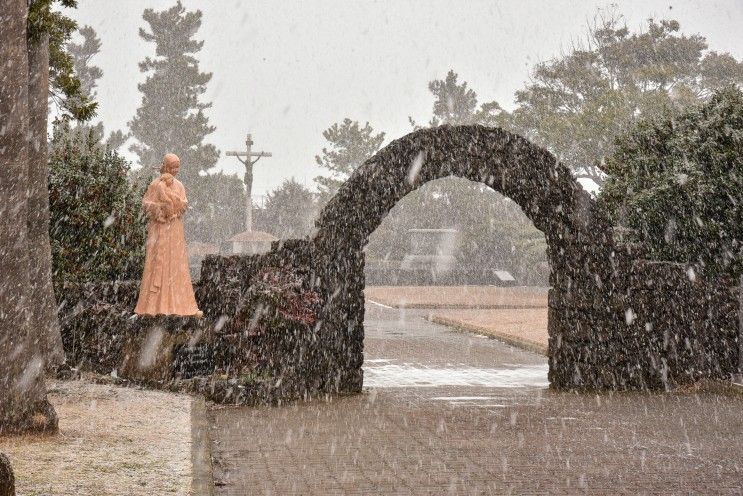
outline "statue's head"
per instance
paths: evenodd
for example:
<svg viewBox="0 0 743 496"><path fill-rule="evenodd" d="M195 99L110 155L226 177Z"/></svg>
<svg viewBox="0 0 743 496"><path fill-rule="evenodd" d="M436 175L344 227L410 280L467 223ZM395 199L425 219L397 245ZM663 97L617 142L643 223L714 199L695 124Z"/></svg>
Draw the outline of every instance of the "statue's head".
<svg viewBox="0 0 743 496"><path fill-rule="evenodd" d="M176 175L180 167L180 160L177 155L172 153L168 153L164 156L160 170L161 173L166 173Z"/></svg>

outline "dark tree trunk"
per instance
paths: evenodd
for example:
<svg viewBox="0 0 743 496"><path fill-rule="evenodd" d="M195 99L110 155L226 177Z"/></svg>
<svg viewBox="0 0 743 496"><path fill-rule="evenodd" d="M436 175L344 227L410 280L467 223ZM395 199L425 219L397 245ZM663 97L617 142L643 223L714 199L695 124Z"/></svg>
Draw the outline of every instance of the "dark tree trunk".
<svg viewBox="0 0 743 496"><path fill-rule="evenodd" d="M57 431L57 419L53 408L47 400L44 382L44 358L30 324L32 306L29 270L27 217L28 159L28 62L26 38L27 0L0 0L0 86L0 120L3 128L0 134L0 395L0 434L29 431Z"/></svg>
<svg viewBox="0 0 743 496"><path fill-rule="evenodd" d="M14 476L10 462L4 454L0 453L0 496L16 496L15 487L15 481Z"/></svg>
<svg viewBox="0 0 743 496"><path fill-rule="evenodd" d="M28 97L29 132L28 165L28 232L31 296L31 327L38 336L40 348L44 355L47 366L60 365L64 360L64 355L52 281L51 252L49 233L48 152L47 127L49 83L49 51L48 34L39 39L27 41L29 66Z"/></svg>

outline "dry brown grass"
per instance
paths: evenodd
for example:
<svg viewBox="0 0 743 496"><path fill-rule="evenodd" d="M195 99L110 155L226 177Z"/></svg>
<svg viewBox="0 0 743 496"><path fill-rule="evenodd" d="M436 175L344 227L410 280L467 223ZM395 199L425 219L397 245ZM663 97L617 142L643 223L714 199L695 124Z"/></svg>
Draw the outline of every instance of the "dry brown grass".
<svg viewBox="0 0 743 496"><path fill-rule="evenodd" d="M485 309L445 310L434 314L429 318L434 322L446 325L460 330L488 335L502 340L514 345L546 355L548 338L547 325L547 308L530 308L528 309Z"/></svg>
<svg viewBox="0 0 743 496"><path fill-rule="evenodd" d="M49 398L54 405L59 416L60 434L53 436L0 437L0 450L8 455L14 467L18 495L59 495L102 496L106 495L151 496L166 494L188 495L191 490L191 438L190 417L191 397L155 391L144 391L107 385L92 384L85 381L51 382Z"/></svg>
<svg viewBox="0 0 743 496"><path fill-rule="evenodd" d="M538 308L547 306L547 288L537 287L505 287L483 286L377 286L365 288L365 294L368 299L386 305L397 308Z"/></svg>

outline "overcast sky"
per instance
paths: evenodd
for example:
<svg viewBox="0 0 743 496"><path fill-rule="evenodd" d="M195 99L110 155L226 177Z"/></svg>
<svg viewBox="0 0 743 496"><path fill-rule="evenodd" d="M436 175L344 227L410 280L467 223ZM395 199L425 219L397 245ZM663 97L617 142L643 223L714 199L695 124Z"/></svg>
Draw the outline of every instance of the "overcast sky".
<svg viewBox="0 0 743 496"><path fill-rule="evenodd" d="M587 26L599 9L611 6L609 2L541 0L480 1L468 0L434 1L294 1L183 0L184 7L203 11L202 26L196 38L206 41L198 56L202 71L214 73L203 100L214 103L207 113L216 131L206 139L222 151L218 167L232 173L241 169L235 158L223 156L226 150L243 149L246 132L253 133L254 149L273 152L273 158L261 159L255 169L254 193L261 196L292 176L314 189L312 180L319 172L313 159L325 144L321 131L346 117L368 123L378 130L387 132L387 142L410 132L408 116L424 122L430 118L433 99L426 86L430 80L444 77L451 68L478 93L480 101L497 100L505 109L513 108L513 92L524 85L535 62L552 58L584 36ZM102 40L102 51L93 61L105 73L98 86L99 116L108 130L125 129L141 100L136 84L144 79L137 65L145 56L154 55L154 45L141 41L136 32L146 24L141 17L144 8L165 9L175 4L175 0L80 0L78 9L69 13L82 25L92 25ZM743 58L743 0L618 1L618 7L631 29L641 28L648 17L678 19L684 33L703 33L712 49L729 52L739 59Z"/></svg>

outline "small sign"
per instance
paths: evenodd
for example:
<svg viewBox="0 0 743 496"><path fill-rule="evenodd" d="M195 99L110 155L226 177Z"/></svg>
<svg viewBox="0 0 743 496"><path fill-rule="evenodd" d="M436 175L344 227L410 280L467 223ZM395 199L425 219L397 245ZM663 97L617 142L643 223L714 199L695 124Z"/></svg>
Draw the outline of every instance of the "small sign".
<svg viewBox="0 0 743 496"><path fill-rule="evenodd" d="M186 345L182 345L176 348L174 361L173 365L175 374L183 379L187 379L199 376L207 376L212 374L215 368L212 350L210 346L206 344L199 344L192 347Z"/></svg>

